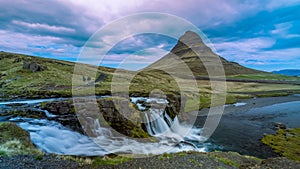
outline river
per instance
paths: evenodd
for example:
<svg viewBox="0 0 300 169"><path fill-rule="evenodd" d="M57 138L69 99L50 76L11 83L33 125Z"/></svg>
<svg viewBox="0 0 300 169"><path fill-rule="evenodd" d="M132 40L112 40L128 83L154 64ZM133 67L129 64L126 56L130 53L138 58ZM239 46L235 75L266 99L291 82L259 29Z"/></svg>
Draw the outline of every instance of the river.
<svg viewBox="0 0 300 169"><path fill-rule="evenodd" d="M280 122L284 123L289 127L299 127L300 111L299 113L300 103L300 96L293 96L273 98L266 98L250 99L231 105L225 105L225 111L220 122L218 127L212 136L205 143L199 143L202 127L206 117L200 110L196 117L196 123L192 126L180 123L177 118L172 120L167 114L160 110L150 110L150 114L144 116L148 119L146 127L149 134L158 139L158 142L141 142L128 138L113 138L110 131L102 126L98 120L94 121L94 130L101 134L95 138L91 138L71 130L63 126L57 122L45 119L36 119L20 117L9 118L0 116L0 121L9 121L17 123L20 127L30 132L30 136L33 143L40 149L48 153L52 153L68 155L75 155L88 156L103 155L111 153L117 153L154 154L160 154L166 152L170 153L175 152L191 150L203 152L216 150L225 151L235 151L243 154L256 156L265 158L275 156L269 148L261 144L260 140L265 133L272 134L277 130L273 126L273 122ZM38 99L36 100L26 100L18 101L0 102L0 109L8 109L12 106L34 106L42 102L56 100L58 99ZM131 98L132 102L136 104L142 111L146 108L137 102L141 99L149 103L154 100L138 97L140 98ZM166 100L155 99L160 103L167 103ZM46 116L53 116L47 112Z"/></svg>

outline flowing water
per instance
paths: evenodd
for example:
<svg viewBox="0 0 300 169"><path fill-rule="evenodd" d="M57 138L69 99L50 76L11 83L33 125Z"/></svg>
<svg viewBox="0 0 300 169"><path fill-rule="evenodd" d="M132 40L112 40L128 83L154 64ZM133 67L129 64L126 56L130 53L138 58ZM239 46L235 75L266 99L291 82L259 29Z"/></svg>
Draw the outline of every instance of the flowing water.
<svg viewBox="0 0 300 169"><path fill-rule="evenodd" d="M159 154L167 152L176 152L189 150L202 151L211 151L215 150L230 151L235 151L249 155L255 155L264 158L271 157L270 150L263 151L264 148L260 141L264 133L275 133L273 122L284 122L289 127L299 127L299 120L300 116L299 111L300 101L292 101L284 103L276 103L272 105L261 107L254 107L248 110L244 110L244 107L249 106L248 103L237 103L233 105L225 106L225 110L231 107L235 107L234 112L223 116L217 129L211 138L204 143L198 142L205 138L200 138L202 121L202 117L198 117L194 126L180 122L177 117L172 120L162 108L150 108L146 106L153 102L160 104L168 104L167 100L158 98L154 98L132 97L131 100L143 113L145 121L145 128L150 135L156 138L156 142L146 142L126 137L118 137L112 134L111 130L102 126L100 122L94 119L91 121L93 125L93 132L98 136L93 138L88 137L63 126L57 122L45 119L36 119L20 117L14 118L8 118L0 115L0 122L5 121L9 121L14 122L24 129L30 132L32 142L40 149L46 152L58 154L90 156L103 155L111 153L155 154ZM0 109L3 110L12 106L22 106L33 107L37 104L46 101L52 101L58 99L42 99L40 100L26 100L20 101L0 102ZM54 117L56 116L46 111L45 114L49 117ZM236 110L242 110L239 114Z"/></svg>
<svg viewBox="0 0 300 169"><path fill-rule="evenodd" d="M201 130L200 128L194 128L190 125L181 124L176 116L174 120L172 120L163 109L150 109L149 111L145 111L146 107L137 102L142 100L146 103L155 102L161 104L167 104L166 99L131 98L132 102L137 104L141 111L144 111L144 115L147 123L145 125L149 134L156 138L156 142L145 142L126 137L117 137L113 135L109 128L102 127L97 119L93 120L93 131L98 137L91 138L69 129L57 122L44 119L36 119L20 117L0 120L1 121L9 121L17 123L22 128L30 132L30 136L33 143L40 149L46 152L50 153L70 155L79 155L88 156L103 155L111 153L155 154L159 154L167 152L171 153L175 152L192 150L201 152L205 151L209 143L203 144L197 144L201 138L200 136ZM18 106L17 104L21 104L34 105L42 102L56 100L54 99L42 99L38 100L28 100L4 102L0 103L0 108L7 107L11 105ZM56 116L45 111L45 114L49 117L54 117Z"/></svg>

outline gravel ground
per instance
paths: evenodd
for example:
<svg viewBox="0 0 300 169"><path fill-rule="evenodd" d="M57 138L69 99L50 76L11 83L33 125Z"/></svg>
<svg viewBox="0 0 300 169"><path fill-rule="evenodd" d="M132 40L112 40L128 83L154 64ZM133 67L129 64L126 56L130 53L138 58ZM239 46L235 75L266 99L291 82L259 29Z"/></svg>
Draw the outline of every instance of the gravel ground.
<svg viewBox="0 0 300 169"><path fill-rule="evenodd" d="M263 169L267 168L274 169L300 169L300 163L283 158L275 158L267 159L262 161L258 161L251 158L238 155L235 153L227 153L222 152L218 153L194 153L181 155L163 156L163 155L146 158L139 158L135 159L116 165L98 165L100 166L84 165L80 164L74 161L67 160L63 160L54 156L43 156L43 159L39 160L36 159L35 156L26 156L0 157L0 169L78 169L89 169L93 168L114 169L151 169L155 168L160 169L197 169L201 168L206 169L214 169L218 168L227 169L239 168L252 169ZM225 159L223 158L230 159L225 162L219 159ZM230 163L230 161L234 161L237 163ZM235 165L238 164L239 166Z"/></svg>
<svg viewBox="0 0 300 169"><path fill-rule="evenodd" d="M0 169L49 169L69 169L80 168L79 164L73 161L65 160L63 160L54 156L50 156L50 155L45 156L41 159L40 160L36 159L36 156L28 155L16 155L18 156L4 157L0 157Z"/></svg>

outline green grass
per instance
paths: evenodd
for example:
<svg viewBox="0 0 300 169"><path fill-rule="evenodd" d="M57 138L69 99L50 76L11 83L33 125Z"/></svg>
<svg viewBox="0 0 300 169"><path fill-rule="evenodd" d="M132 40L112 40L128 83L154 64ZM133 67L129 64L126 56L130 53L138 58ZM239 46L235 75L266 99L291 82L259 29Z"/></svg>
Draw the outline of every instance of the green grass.
<svg viewBox="0 0 300 169"><path fill-rule="evenodd" d="M92 162L91 166L94 167L100 167L104 165L115 165L126 162L130 160L132 160L132 158L123 156L117 156L112 158L108 157L102 157L104 158L99 157L92 160Z"/></svg>
<svg viewBox="0 0 300 169"><path fill-rule="evenodd" d="M7 157L8 157L7 153L5 152L7 151L0 150L0 156Z"/></svg>
<svg viewBox="0 0 300 169"><path fill-rule="evenodd" d="M226 165L235 166L236 167L240 167L240 165L234 161L231 160L226 158L220 158L222 157L218 158L220 161Z"/></svg>
<svg viewBox="0 0 300 169"><path fill-rule="evenodd" d="M202 164L197 161L193 159L188 159L189 163L190 162L196 166L201 168L202 166Z"/></svg>
<svg viewBox="0 0 300 169"><path fill-rule="evenodd" d="M283 75L275 74L265 73L262 73L258 74L251 74L239 75L227 76L230 78L238 79L242 79L259 80L269 80L286 81L300 81L300 77L287 76Z"/></svg>
<svg viewBox="0 0 300 169"><path fill-rule="evenodd" d="M160 160L166 160L170 159L174 157L174 154L165 153L158 156L159 161Z"/></svg>
<svg viewBox="0 0 300 169"><path fill-rule="evenodd" d="M297 128L293 129L289 129L285 130L283 129L279 129L275 135L266 135L261 141L265 144L271 147L275 152L280 154L285 157L292 160L300 161L300 128Z"/></svg>
<svg viewBox="0 0 300 169"><path fill-rule="evenodd" d="M37 161L43 160L43 156L41 155L37 155L36 157L35 155L35 160L39 160Z"/></svg>
<svg viewBox="0 0 300 169"><path fill-rule="evenodd" d="M109 90L107 83L109 84L112 71L112 69L101 67L98 68L93 66L85 65L85 70L79 74L74 74L74 69L75 63L64 61L47 59L45 58L33 57L24 55L16 54L5 53L4 56L9 55L13 57L7 58L3 58L0 63L0 72L2 75L0 79L0 84L3 83L0 87L0 93L6 97L10 96L15 95L23 97L47 97L54 96L58 97L63 96L72 96L72 81L73 75L76 77L77 81L74 81L74 85L79 87L88 84L82 81L82 76L88 74L93 74L96 70L97 74L104 73L108 75L104 80L97 85L101 85L101 89L95 91L102 94ZM24 61L35 62L41 64L48 68L46 70L33 73L29 70L21 68ZM13 63L16 58L21 58L21 62ZM90 79L95 81L95 76ZM89 88L85 86L84 88Z"/></svg>

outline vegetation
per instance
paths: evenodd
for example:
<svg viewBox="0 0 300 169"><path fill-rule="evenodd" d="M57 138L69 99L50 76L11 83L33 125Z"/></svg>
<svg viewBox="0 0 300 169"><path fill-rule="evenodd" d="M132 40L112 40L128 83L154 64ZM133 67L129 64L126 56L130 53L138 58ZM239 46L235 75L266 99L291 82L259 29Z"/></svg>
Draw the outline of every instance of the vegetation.
<svg viewBox="0 0 300 169"><path fill-rule="evenodd" d="M2 122L4 123L0 123L0 154L6 156L4 155L24 154L39 154L42 153L38 150L36 148L32 143L30 139L29 133L16 125L16 124L8 122Z"/></svg>
<svg viewBox="0 0 300 169"><path fill-rule="evenodd" d="M241 79L248 79L253 80L251 79L260 80L270 80L285 81L289 80L290 81L300 81L300 77L290 76L281 75L277 74L263 73L260 73L256 74L240 75L236 75L228 76L228 78Z"/></svg>
<svg viewBox="0 0 300 169"><path fill-rule="evenodd" d="M123 156L110 157L104 156L106 157L98 157L92 160L92 167L98 167L104 165L115 165L126 162L130 160L132 160L132 158Z"/></svg>
<svg viewBox="0 0 300 169"><path fill-rule="evenodd" d="M18 54L16 54L1 52L2 59L0 63L0 91L1 97L17 96L29 98L40 97L55 97L72 96L72 81L75 63L64 61L35 57ZM101 89L97 90L98 94L102 94L109 91L106 87L110 85L106 85L113 70L108 68L101 67L99 68L87 65L85 65L87 69L85 70L88 72L83 72L74 76L79 76L82 80L82 76L86 74L91 74L94 72L107 74L107 78L106 78L101 82ZM43 71L38 71L34 73L27 69L23 69L23 62L31 62L38 63L47 68ZM89 88L87 85L88 82L80 81L76 86L82 86L88 90ZM95 77L92 77L90 81L95 80ZM15 62L17 58L19 62Z"/></svg>
<svg viewBox="0 0 300 169"><path fill-rule="evenodd" d="M277 133L274 135L266 135L262 140L263 143L269 146L277 153L292 160L300 161L300 141L299 143L300 137L300 128L296 128L294 129L278 129Z"/></svg>
<svg viewBox="0 0 300 169"><path fill-rule="evenodd" d="M159 160L166 160L174 157L174 155L173 154L165 153L160 155L159 154L159 158L158 156Z"/></svg>

